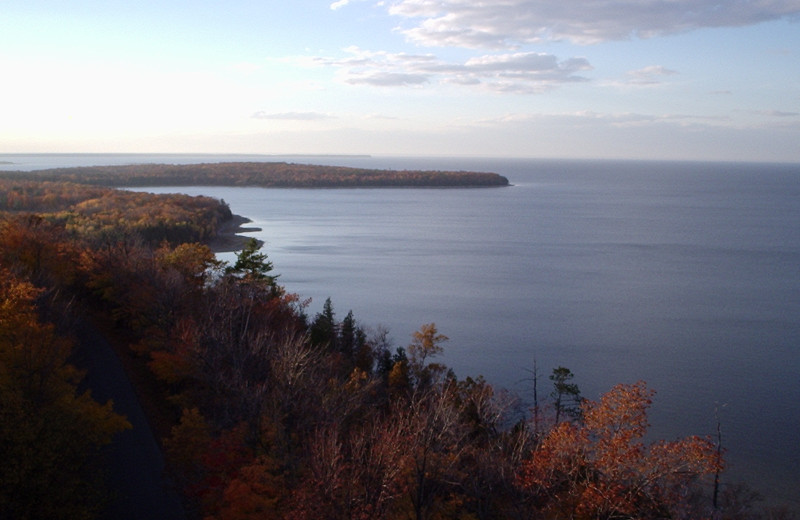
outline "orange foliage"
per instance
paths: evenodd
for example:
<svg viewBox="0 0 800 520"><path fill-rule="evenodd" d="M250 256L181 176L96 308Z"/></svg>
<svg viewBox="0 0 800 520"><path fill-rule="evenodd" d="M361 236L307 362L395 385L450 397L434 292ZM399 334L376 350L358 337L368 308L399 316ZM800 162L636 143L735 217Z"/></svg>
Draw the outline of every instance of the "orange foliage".
<svg viewBox="0 0 800 520"><path fill-rule="evenodd" d="M93 507L87 501L86 475L81 471L90 455L99 447L110 442L116 433L130 427L126 420L113 412L111 402L102 405L94 401L88 391L79 394L77 386L83 374L67 362L73 345L56 334L53 325L39 321L35 300L42 292L4 268L0 268L0 454L3 462L0 466L0 518L37 518L80 517Z"/></svg>
<svg viewBox="0 0 800 520"><path fill-rule="evenodd" d="M287 495L278 466L265 453L258 456L245 443L246 428L241 426L222 432L215 437L211 432L211 427L197 408L184 409L179 425L173 427L171 436L163 441L170 459L175 464L189 494L200 500L207 520L226 520L283 518L278 512L281 499Z"/></svg>
<svg viewBox="0 0 800 520"><path fill-rule="evenodd" d="M39 285L52 285L69 286L76 282L78 274L77 266L80 255L80 248L68 238L63 226L39 216L27 214L8 217L0 221L0 261L13 268L16 272L24 275Z"/></svg>
<svg viewBox="0 0 800 520"><path fill-rule="evenodd" d="M707 439L693 437L646 446L641 440L648 427L646 414L653 394L642 381L632 385L617 385L597 402L588 402L583 405L584 424L562 423L548 433L523 466L517 483L532 494L551 518L662 518L684 508L687 489L697 478L715 473L719 464L714 445Z"/></svg>
<svg viewBox="0 0 800 520"><path fill-rule="evenodd" d="M98 197L111 190L105 187L91 186L73 183L50 181L42 181L26 179L0 179L0 210L11 211L60 211L83 200Z"/></svg>
<svg viewBox="0 0 800 520"><path fill-rule="evenodd" d="M278 473L276 464L267 457L263 456L240 468L238 473L228 484L223 493L221 504L217 514L206 518L210 520L279 520L285 518L279 507L282 496L285 492L282 479Z"/></svg>

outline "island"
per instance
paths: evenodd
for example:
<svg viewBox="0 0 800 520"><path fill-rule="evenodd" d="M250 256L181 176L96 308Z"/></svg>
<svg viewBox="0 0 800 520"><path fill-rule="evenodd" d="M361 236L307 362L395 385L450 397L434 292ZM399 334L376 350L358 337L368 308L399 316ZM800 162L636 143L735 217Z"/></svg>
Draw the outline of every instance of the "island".
<svg viewBox="0 0 800 520"><path fill-rule="evenodd" d="M116 187L168 186L249 186L289 188L426 187L500 187L509 185L508 179L496 173L459 171L388 170L316 165L280 162L227 162L180 165L172 164L148 164L61 168L22 172L16 171L0 173L0 178L21 178L38 181L67 182Z"/></svg>

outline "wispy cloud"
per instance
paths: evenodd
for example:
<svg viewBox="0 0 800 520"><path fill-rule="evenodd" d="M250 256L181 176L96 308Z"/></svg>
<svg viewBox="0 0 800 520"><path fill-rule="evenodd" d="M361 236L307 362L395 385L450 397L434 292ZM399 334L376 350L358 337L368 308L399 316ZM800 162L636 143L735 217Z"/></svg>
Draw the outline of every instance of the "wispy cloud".
<svg viewBox="0 0 800 520"><path fill-rule="evenodd" d="M334 116L322 113L312 112L294 112L272 113L264 111L257 111L251 117L255 119L274 120L283 120L306 121L313 121L330 119L334 119Z"/></svg>
<svg viewBox="0 0 800 520"><path fill-rule="evenodd" d="M350 72L346 81L351 84L357 85L360 84L389 87L394 86L407 86L424 84L430 80L428 74L421 74L394 72L373 71L364 73L356 72Z"/></svg>
<svg viewBox="0 0 800 520"><path fill-rule="evenodd" d="M629 112L611 113L606 113L591 111L577 111L573 112L549 113L507 114L500 117L482 120L479 124L489 126L505 126L512 125L523 126L532 124L543 125L564 125L576 128L594 127L619 128L641 127L659 124L668 124L685 127L699 125L707 127L728 125L732 122L731 118L723 116L711 117L702 115L680 114L653 114Z"/></svg>
<svg viewBox="0 0 800 520"><path fill-rule="evenodd" d="M770 110L766 111L762 111L762 115L772 117L782 118L787 117L797 117L800 113L796 112L788 112L776 110Z"/></svg>
<svg viewBox="0 0 800 520"><path fill-rule="evenodd" d="M736 112L753 115L766 117L771 118L792 118L800 116L800 113L796 112L790 112L778 110L739 110Z"/></svg>
<svg viewBox="0 0 800 520"><path fill-rule="evenodd" d="M651 86L663 83L662 78L666 76L670 76L678 74L678 72L659 65L655 65L627 72L627 79L626 83L630 85L641 86Z"/></svg>
<svg viewBox="0 0 800 520"><path fill-rule="evenodd" d="M349 4L351 0L339 0L330 4L330 9L335 10L339 9Z"/></svg>
<svg viewBox="0 0 800 520"><path fill-rule="evenodd" d="M370 114L364 115L364 119L371 120L394 121L401 120L396 116L392 116L384 114L374 113Z"/></svg>
<svg viewBox="0 0 800 520"><path fill-rule="evenodd" d="M368 0L337 0L333 2L329 6L331 10L337 10L345 7L353 3L358 2L364 2ZM385 3L382 1L378 1L376 5L381 6Z"/></svg>
<svg viewBox="0 0 800 520"><path fill-rule="evenodd" d="M398 29L410 40L420 45L493 49L516 48L520 45L548 40L567 40L580 44L593 44L605 41L652 37L689 31L706 27L744 26L800 14L800 3L796 0L730 0L723 2L716 0L611 0L600 2L596 0L510 0L487 2L477 2L470 0L397 0L390 5L389 13L405 19L407 23Z"/></svg>
<svg viewBox="0 0 800 520"><path fill-rule="evenodd" d="M591 64L584 58L573 58L559 61L555 55L531 52L489 54L472 57L461 63L444 61L430 54L416 54L377 52L352 47L345 50L349 57L341 58L309 57L301 58L302 63L334 67L345 83L356 85L368 85L385 87L418 86L429 84L445 84L469 87L477 87L498 92L535 93L550 89L559 84L586 81L581 73L592 69Z"/></svg>

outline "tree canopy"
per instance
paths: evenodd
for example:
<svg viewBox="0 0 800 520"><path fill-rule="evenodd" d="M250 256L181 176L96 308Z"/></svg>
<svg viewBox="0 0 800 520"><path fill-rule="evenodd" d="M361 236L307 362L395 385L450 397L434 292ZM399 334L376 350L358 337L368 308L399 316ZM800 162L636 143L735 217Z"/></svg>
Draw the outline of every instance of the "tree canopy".
<svg viewBox="0 0 800 520"><path fill-rule="evenodd" d="M109 186L187 186L205 185L322 188L347 187L481 187L508 186L508 179L496 173L460 171L383 170L275 162L237 162L182 165L154 164L65 168L42 170L31 172L0 172L0 178L29 179Z"/></svg>

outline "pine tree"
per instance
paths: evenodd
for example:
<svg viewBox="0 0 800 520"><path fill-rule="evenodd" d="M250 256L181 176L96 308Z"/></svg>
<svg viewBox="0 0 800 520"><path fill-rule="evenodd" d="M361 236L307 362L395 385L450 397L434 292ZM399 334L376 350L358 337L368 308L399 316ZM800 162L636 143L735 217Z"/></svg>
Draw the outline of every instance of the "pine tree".
<svg viewBox="0 0 800 520"><path fill-rule="evenodd" d="M567 368L559 366L555 368L549 378L553 381L554 389L550 396L555 400L554 405L556 414L555 419L557 425L560 421L562 414L566 414L574 418L580 417L581 412L580 405L583 400L580 394L580 390L577 384L567 382L574 378L574 374Z"/></svg>
<svg viewBox="0 0 800 520"><path fill-rule="evenodd" d="M268 261L266 254L260 251L261 248L259 242L255 238L251 238L246 243L244 247L237 255L237 259L233 266L227 268L226 273L240 276L246 280L264 282L270 286L275 286L278 275L272 275L268 274L273 270L273 265L271 261Z"/></svg>

